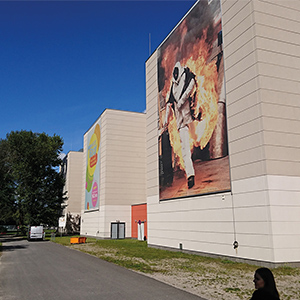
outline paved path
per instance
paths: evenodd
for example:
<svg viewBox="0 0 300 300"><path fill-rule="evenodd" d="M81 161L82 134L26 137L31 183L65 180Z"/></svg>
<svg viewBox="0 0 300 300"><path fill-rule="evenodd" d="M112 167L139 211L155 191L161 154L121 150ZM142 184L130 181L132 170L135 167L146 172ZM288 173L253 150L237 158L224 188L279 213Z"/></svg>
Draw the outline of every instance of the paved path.
<svg viewBox="0 0 300 300"><path fill-rule="evenodd" d="M151 300L155 299L190 300L205 300L201 298L150 278L83 253L51 242L28 242L27 240L9 239L5 240L1 238L3 252L0 258L0 300L51 300L55 299L64 300L72 299L78 300L82 299L89 300L99 299L108 300Z"/></svg>

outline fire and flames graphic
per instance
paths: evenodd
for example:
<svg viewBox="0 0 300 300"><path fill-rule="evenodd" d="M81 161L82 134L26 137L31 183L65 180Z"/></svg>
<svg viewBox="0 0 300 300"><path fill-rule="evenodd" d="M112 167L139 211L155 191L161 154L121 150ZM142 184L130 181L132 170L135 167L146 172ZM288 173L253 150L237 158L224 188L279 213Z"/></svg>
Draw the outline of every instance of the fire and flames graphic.
<svg viewBox="0 0 300 300"><path fill-rule="evenodd" d="M203 32L200 38L196 40L190 48L188 57L183 57L180 61L181 65L189 68L191 72L196 75L196 87L194 88L195 98L191 108L194 113L194 121L189 125L190 129L190 146L192 151L196 147L204 148L208 143L212 135L218 119L218 74L215 60L208 63L209 58L211 54L211 45L207 43L207 27ZM161 92L161 96L167 101L169 97L172 81L172 76L173 68L176 62L176 58L180 49L173 44L169 44L162 53L161 66L164 69L165 79L164 87ZM181 169L185 169L182 157L179 133L177 129L176 120L173 112L168 127L171 145L176 156L176 162ZM177 35L179 34L182 42L187 31L187 27L184 21L178 29ZM163 114L160 117L162 127L164 118Z"/></svg>
<svg viewBox="0 0 300 300"><path fill-rule="evenodd" d="M226 96L225 89L222 38L221 9L220 0L199 0L193 7L179 25L170 34L157 50L158 83L159 131L159 199L163 200L207 194L224 191L230 191L230 180L226 117ZM189 105L180 99L184 92L184 100L188 96ZM189 126L189 131L182 127L177 128L183 124ZM184 164L183 153L187 164L186 169ZM173 74L175 67L181 67ZM190 151L186 150L189 141ZM175 77L180 73L182 77ZM191 155L191 162L188 156Z"/></svg>

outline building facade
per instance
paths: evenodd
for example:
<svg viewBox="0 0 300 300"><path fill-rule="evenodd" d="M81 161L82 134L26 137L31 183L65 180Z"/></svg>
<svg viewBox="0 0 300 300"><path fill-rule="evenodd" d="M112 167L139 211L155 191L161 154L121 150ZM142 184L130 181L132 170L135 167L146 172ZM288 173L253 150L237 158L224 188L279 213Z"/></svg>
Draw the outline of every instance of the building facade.
<svg viewBox="0 0 300 300"><path fill-rule="evenodd" d="M204 0L197 2L146 62L147 142L147 186L148 244L154 246L188 250L203 253L272 264L300 262L300 98L299 80L300 60L299 51L300 39L299 26L300 14L297 1L260 1ZM192 104L191 121L182 116L183 105L188 98ZM193 171L187 171L187 157L190 150L192 157ZM190 73L190 82L180 83L181 78L187 78ZM190 148L184 146L187 131ZM194 175L194 184L187 182ZM188 96L182 101L184 93Z"/></svg>
<svg viewBox="0 0 300 300"><path fill-rule="evenodd" d="M61 169L64 175L65 179L65 183L64 192L66 192L67 200L65 203L66 207L64 211L64 215L67 215L67 213L74 215L80 215L81 213L82 182L83 166L83 151L71 151L63 158L63 166Z"/></svg>
<svg viewBox="0 0 300 300"><path fill-rule="evenodd" d="M120 238L131 237L132 232L131 215L131 206L138 204L145 203L146 195L146 140L145 127L146 117L144 113L139 113L106 109L91 127L84 135L84 174L82 184L83 188L81 214L82 218L81 227L81 235L103 238Z"/></svg>

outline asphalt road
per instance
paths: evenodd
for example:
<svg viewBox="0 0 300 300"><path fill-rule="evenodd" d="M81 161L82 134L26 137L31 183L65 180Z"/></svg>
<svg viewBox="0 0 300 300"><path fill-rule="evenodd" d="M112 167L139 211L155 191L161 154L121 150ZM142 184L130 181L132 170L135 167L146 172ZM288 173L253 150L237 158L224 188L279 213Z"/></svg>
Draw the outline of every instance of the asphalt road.
<svg viewBox="0 0 300 300"><path fill-rule="evenodd" d="M125 300L171 299L173 300L180 299L181 300L204 299L137 273L104 261L97 258L69 248L50 242L28 242L27 240L11 239L5 239L1 238L3 252L0 258L0 300L51 300L56 299L63 300L74 299L78 300L82 299L91 300L95 299L116 300L120 299Z"/></svg>

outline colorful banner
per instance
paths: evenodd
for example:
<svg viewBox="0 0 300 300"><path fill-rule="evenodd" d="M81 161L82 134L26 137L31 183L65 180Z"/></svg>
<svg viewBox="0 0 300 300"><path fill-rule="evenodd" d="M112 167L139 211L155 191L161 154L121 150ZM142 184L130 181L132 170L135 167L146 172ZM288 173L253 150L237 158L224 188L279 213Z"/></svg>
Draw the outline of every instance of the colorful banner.
<svg viewBox="0 0 300 300"><path fill-rule="evenodd" d="M87 136L87 149L86 172L85 195L85 209L86 211L98 209L99 207L99 194L100 172L100 159L99 154L101 134L100 126L98 122L89 132Z"/></svg>
<svg viewBox="0 0 300 300"><path fill-rule="evenodd" d="M227 191L231 189L230 183L226 119L226 105L222 40L222 32L220 0L203 0L198 2L158 49L158 74L159 142L159 176L160 200L164 200L197 195Z"/></svg>

